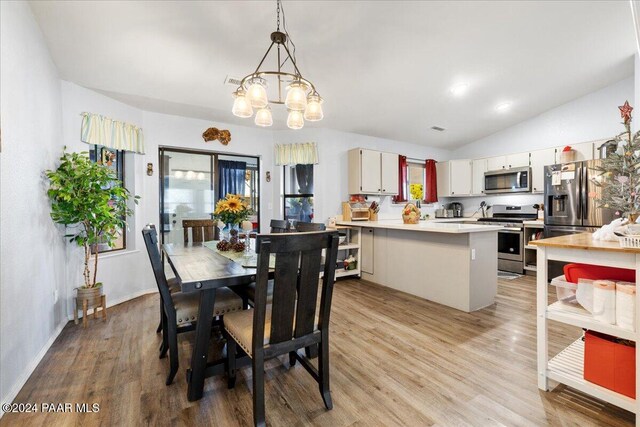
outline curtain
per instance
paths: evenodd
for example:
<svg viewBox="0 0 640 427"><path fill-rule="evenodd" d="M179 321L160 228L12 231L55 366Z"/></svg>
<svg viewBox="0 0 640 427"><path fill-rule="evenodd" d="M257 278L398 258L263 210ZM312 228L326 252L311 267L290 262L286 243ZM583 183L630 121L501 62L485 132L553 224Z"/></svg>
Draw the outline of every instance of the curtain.
<svg viewBox="0 0 640 427"><path fill-rule="evenodd" d="M399 203L408 201L407 200L408 172L407 158L408 157L400 155L399 158L399 166L398 170L399 175L398 184L398 195L393 197L394 202Z"/></svg>
<svg viewBox="0 0 640 427"><path fill-rule="evenodd" d="M424 203L434 203L438 201L437 190L437 182L436 161L432 159L427 159L425 162L425 171L426 181L425 198Z"/></svg>
<svg viewBox="0 0 640 427"><path fill-rule="evenodd" d="M81 139L84 143L100 145L117 150L129 151L144 154L144 141L142 129L132 124L114 120L107 117L91 113L82 112Z"/></svg>
<svg viewBox="0 0 640 427"><path fill-rule="evenodd" d="M317 147L315 143L310 142L308 143L286 144L275 144L275 164L279 166L284 165L309 164L318 164L318 158Z"/></svg>
<svg viewBox="0 0 640 427"><path fill-rule="evenodd" d="M295 169L296 177L298 185L298 190L300 194L313 194L313 164L296 164Z"/></svg>
<svg viewBox="0 0 640 427"><path fill-rule="evenodd" d="M239 194L244 195L245 185L246 162L223 160L218 160L218 166L219 176L217 198L219 200L223 198L228 194Z"/></svg>

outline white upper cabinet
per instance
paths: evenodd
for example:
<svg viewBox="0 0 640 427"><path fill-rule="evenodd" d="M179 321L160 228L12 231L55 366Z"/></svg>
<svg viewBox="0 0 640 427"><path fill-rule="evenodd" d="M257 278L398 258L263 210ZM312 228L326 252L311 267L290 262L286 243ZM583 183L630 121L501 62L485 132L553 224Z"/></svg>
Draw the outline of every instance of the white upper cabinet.
<svg viewBox="0 0 640 427"><path fill-rule="evenodd" d="M506 167L504 168L509 168L526 167L530 165L529 153L528 152L524 153L520 153L512 154L506 156Z"/></svg>
<svg viewBox="0 0 640 427"><path fill-rule="evenodd" d="M442 162L436 162L437 182L437 193L439 197L446 197L451 195L450 182L450 162L446 161Z"/></svg>
<svg viewBox="0 0 640 427"><path fill-rule="evenodd" d="M381 155L381 190L382 194L390 195L394 195L398 194L399 182L399 172L398 168L399 156L398 154L382 152Z"/></svg>
<svg viewBox="0 0 640 427"><path fill-rule="evenodd" d="M439 162L436 164L437 176L437 188L438 196L447 197L468 196L472 194L472 161L468 160L450 160L452 161Z"/></svg>
<svg viewBox="0 0 640 427"><path fill-rule="evenodd" d="M532 192L536 193L540 193L544 192L544 166L555 164L555 149L549 149L533 151L530 153L532 188Z"/></svg>
<svg viewBox="0 0 640 427"><path fill-rule="evenodd" d="M472 167L472 195L484 195L484 173L488 170L487 163L488 165L487 159L477 159L473 160Z"/></svg>
<svg viewBox="0 0 640 427"><path fill-rule="evenodd" d="M594 159L594 142L585 142L587 143L572 144L568 144L572 149L576 151L576 156L574 161L583 161L590 160ZM556 148L555 163L561 163L561 159L560 155L566 145Z"/></svg>
<svg viewBox="0 0 640 427"><path fill-rule="evenodd" d="M467 196L472 194L472 160L452 160L450 163L450 188L452 196Z"/></svg>
<svg viewBox="0 0 640 427"><path fill-rule="evenodd" d="M504 169L507 163L506 158L506 156L498 156L494 157L486 158L487 162L487 170L489 171L493 171L497 170Z"/></svg>
<svg viewBox="0 0 640 427"><path fill-rule="evenodd" d="M383 153L375 150L359 149L353 149L348 152L348 161L349 165L348 178L348 188L349 194L377 194L396 195L398 191L398 155L391 153Z"/></svg>
<svg viewBox="0 0 640 427"><path fill-rule="evenodd" d="M520 153L512 154L504 156L499 156L487 158L487 170L490 171L520 167L524 167L529 166L529 153L528 152L524 153Z"/></svg>

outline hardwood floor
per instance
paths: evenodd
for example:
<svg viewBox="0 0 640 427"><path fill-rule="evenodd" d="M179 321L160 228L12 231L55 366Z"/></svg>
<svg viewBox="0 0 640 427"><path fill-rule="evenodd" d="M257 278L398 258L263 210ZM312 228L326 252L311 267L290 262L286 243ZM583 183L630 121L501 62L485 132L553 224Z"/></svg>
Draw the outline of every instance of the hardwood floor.
<svg viewBox="0 0 640 427"><path fill-rule="evenodd" d="M290 369L286 357L269 361L266 368L266 417L269 425L374 426L380 425L437 426L475 425L541 426L633 425L634 415L560 385L548 393L538 391L536 383L536 347L535 280L525 277L510 281L500 281L497 303L486 309L468 314L363 281L349 280L336 282L331 321L331 386L334 409L326 412L316 383L299 364ZM18 395L16 402L98 403L101 409L96 413L4 414L0 425L40 425L55 426L78 425L248 425L252 423L251 371L248 367L239 372L235 389L227 390L225 378L211 378L206 381L204 398L197 402L187 402L184 371L189 363L191 332L180 337L180 370L173 385L164 386L169 361L156 358L161 335L156 335L158 301L156 295L148 295L111 308L107 323L91 320L88 329L69 323ZM552 352L557 352L581 335L580 329L554 325L549 328Z"/></svg>

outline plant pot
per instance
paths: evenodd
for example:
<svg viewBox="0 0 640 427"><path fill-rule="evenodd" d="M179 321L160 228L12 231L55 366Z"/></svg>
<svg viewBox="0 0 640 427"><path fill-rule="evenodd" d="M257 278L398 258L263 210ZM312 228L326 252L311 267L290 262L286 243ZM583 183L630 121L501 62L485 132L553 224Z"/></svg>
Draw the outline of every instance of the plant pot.
<svg viewBox="0 0 640 427"><path fill-rule="evenodd" d="M81 287L77 288L76 300L77 302L77 307L82 307L84 299L88 301L88 308L94 308L101 305L101 299L103 291L103 286L102 285L91 288L87 288Z"/></svg>

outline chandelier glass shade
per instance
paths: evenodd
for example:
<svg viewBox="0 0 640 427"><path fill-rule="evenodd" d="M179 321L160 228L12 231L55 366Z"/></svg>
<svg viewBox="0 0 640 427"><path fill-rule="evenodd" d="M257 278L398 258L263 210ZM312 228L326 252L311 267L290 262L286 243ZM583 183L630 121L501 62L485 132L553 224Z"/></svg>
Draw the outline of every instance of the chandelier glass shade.
<svg viewBox="0 0 640 427"><path fill-rule="evenodd" d="M273 120L271 110L268 105L263 108L259 109L256 114L255 120L255 124L259 126L266 127L272 126Z"/></svg>
<svg viewBox="0 0 640 427"><path fill-rule="evenodd" d="M236 116L243 118L247 118L252 116L253 112L251 104L246 97L246 91L239 89L234 94L235 99L233 104L232 113Z"/></svg>
<svg viewBox="0 0 640 427"><path fill-rule="evenodd" d="M301 129L304 125L303 113L301 111L291 110L290 110L288 115L287 122L287 126L291 129L296 130Z"/></svg>
<svg viewBox="0 0 640 427"><path fill-rule="evenodd" d="M323 119L323 114L322 105L323 99L318 95L309 95L307 99L307 104L306 108L304 112L304 119L308 121L318 121Z"/></svg>
<svg viewBox="0 0 640 427"><path fill-rule="evenodd" d="M295 61L295 46L288 35L283 10L283 20L284 32L280 32L280 18L281 2L277 0L277 30L270 35L271 43L254 72L242 78L239 86L233 94L235 98L232 110L233 114L238 117L247 118L253 116L253 109L256 109L255 124L259 126L272 126L273 120L270 105L284 105L289 112L287 120L287 126L292 129L301 129L304 125L304 120L318 121L323 119L322 105L323 100L312 83L303 77ZM273 71L262 66L272 50L276 53L276 67ZM290 51L289 44L293 45L293 56ZM292 69L286 71L285 66Z"/></svg>

